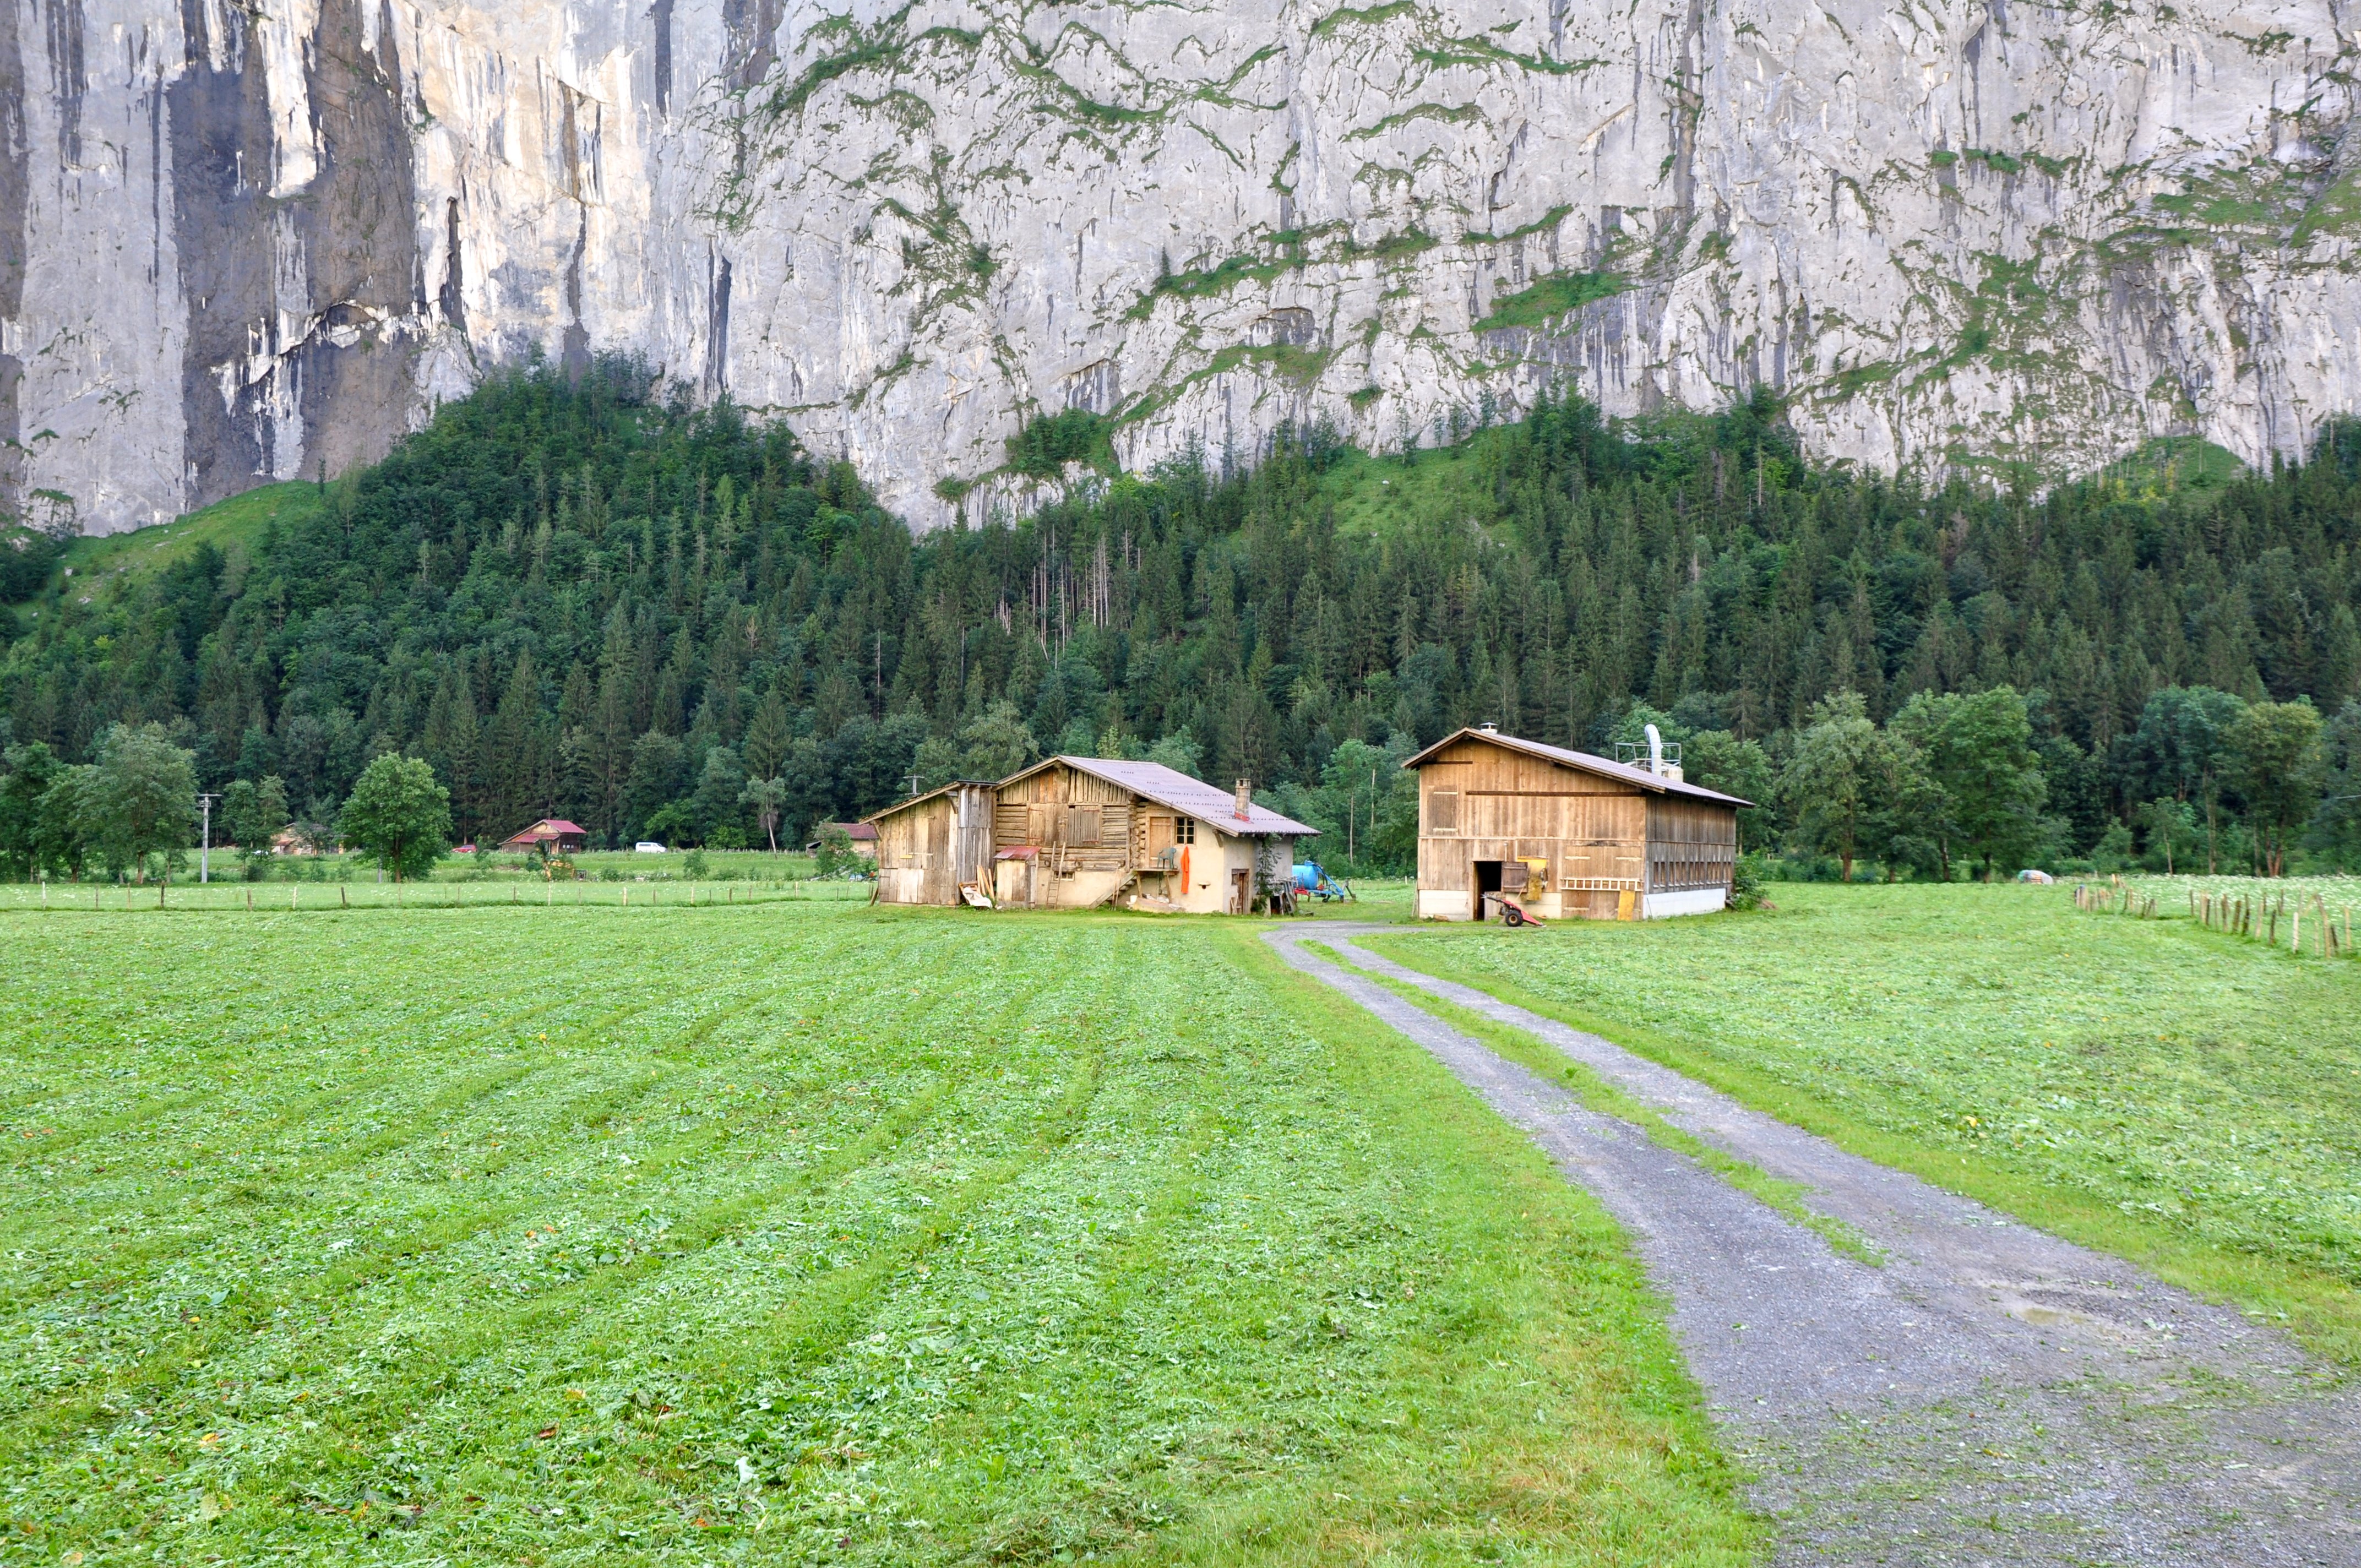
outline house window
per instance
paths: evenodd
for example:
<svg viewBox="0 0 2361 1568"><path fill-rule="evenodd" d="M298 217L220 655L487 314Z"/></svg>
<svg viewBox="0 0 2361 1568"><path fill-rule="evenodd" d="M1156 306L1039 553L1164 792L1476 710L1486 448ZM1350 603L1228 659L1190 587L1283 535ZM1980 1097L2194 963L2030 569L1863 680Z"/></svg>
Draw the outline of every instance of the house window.
<svg viewBox="0 0 2361 1568"><path fill-rule="evenodd" d="M1197 825L1194 819L1183 817L1176 819L1174 829L1174 842L1180 845L1193 845L1195 841L1195 828Z"/></svg>

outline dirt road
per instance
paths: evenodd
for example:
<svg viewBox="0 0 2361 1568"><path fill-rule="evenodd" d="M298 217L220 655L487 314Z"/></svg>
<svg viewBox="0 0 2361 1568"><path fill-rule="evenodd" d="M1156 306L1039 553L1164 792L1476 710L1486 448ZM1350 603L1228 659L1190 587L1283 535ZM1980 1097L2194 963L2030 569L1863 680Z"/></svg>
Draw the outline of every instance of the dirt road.
<svg viewBox="0 0 2361 1568"><path fill-rule="evenodd" d="M1782 1520L1780 1563L2361 1565L2361 1399L2282 1335L2158 1281L2123 1261L2073 1245L1788 1126L1604 1040L1458 985L1405 970L1353 945L1351 936L1390 928L1325 924L1268 934L1286 962L1345 994L1432 1053L1606 1205L1631 1234L1730 1447L1758 1473L1757 1502ZM1544 1040L1703 1142L1808 1190L1807 1206L1850 1225L1885 1255L1882 1266L1864 1264L1636 1127L1584 1108L1572 1095L1368 980L1301 949L1304 939L1328 944L1353 966L1404 982Z"/></svg>

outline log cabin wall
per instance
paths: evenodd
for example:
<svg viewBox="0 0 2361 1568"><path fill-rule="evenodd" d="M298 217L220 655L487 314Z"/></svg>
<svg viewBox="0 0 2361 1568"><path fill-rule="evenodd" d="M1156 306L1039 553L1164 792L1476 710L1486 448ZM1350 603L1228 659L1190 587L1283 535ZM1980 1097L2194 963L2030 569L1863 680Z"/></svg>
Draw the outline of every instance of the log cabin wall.
<svg viewBox="0 0 2361 1568"><path fill-rule="evenodd" d="M1137 829L1148 806L1126 788L1060 763L1000 787L993 817L994 850L1030 848L1037 851L1028 901L1037 907L1091 907L1107 901L1133 871Z"/></svg>

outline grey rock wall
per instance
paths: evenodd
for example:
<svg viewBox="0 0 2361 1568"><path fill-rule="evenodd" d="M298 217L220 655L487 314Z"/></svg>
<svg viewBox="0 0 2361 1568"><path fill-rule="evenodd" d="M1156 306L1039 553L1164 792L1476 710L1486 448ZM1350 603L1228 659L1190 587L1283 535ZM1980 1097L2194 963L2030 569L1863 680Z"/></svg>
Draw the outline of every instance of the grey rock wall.
<svg viewBox="0 0 2361 1568"><path fill-rule="evenodd" d="M0 507L108 532L160 520L251 486L365 461L494 366L638 351L677 389L783 414L823 454L850 457L918 526L1031 505L1039 488L1003 471L1005 441L1029 416L1071 407L1112 416L1128 466L1199 449L1249 459L1279 422L1326 418L1361 444L1389 447L1571 384L1618 413L1710 407L1768 382L1817 453L1887 470L2026 460L2056 472L2100 462L2156 433L2201 433L2258 461L2361 401L2361 138L2351 135L2352 16L2326 0L2034 7L2016 0L1643 0L1043 5L985 0L0 0Z"/></svg>

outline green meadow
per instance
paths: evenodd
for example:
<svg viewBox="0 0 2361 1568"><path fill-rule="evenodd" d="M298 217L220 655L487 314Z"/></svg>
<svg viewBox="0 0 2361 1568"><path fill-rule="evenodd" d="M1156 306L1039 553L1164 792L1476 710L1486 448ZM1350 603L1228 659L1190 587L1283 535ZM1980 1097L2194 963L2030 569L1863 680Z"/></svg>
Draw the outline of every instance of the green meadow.
<svg viewBox="0 0 2361 1568"><path fill-rule="evenodd" d="M1774 885L1774 911L1642 924L1560 924L1538 932L1462 927L1371 939L1372 949L1599 1033L1850 1147L2289 1325L2315 1348L2349 1366L2361 1365L2361 961L2300 957L2187 919L2185 885L2158 883L2159 919L2076 912L2069 887ZM2338 910L2340 883L2296 884Z"/></svg>
<svg viewBox="0 0 2361 1568"><path fill-rule="evenodd" d="M651 905L595 883L600 903L244 909L243 888L171 891L172 907L0 911L0 1563L1737 1563L1761 1545L1636 1266L1604 1214L1413 1047L1349 1014L1277 963L1246 924L869 910L857 899Z"/></svg>

